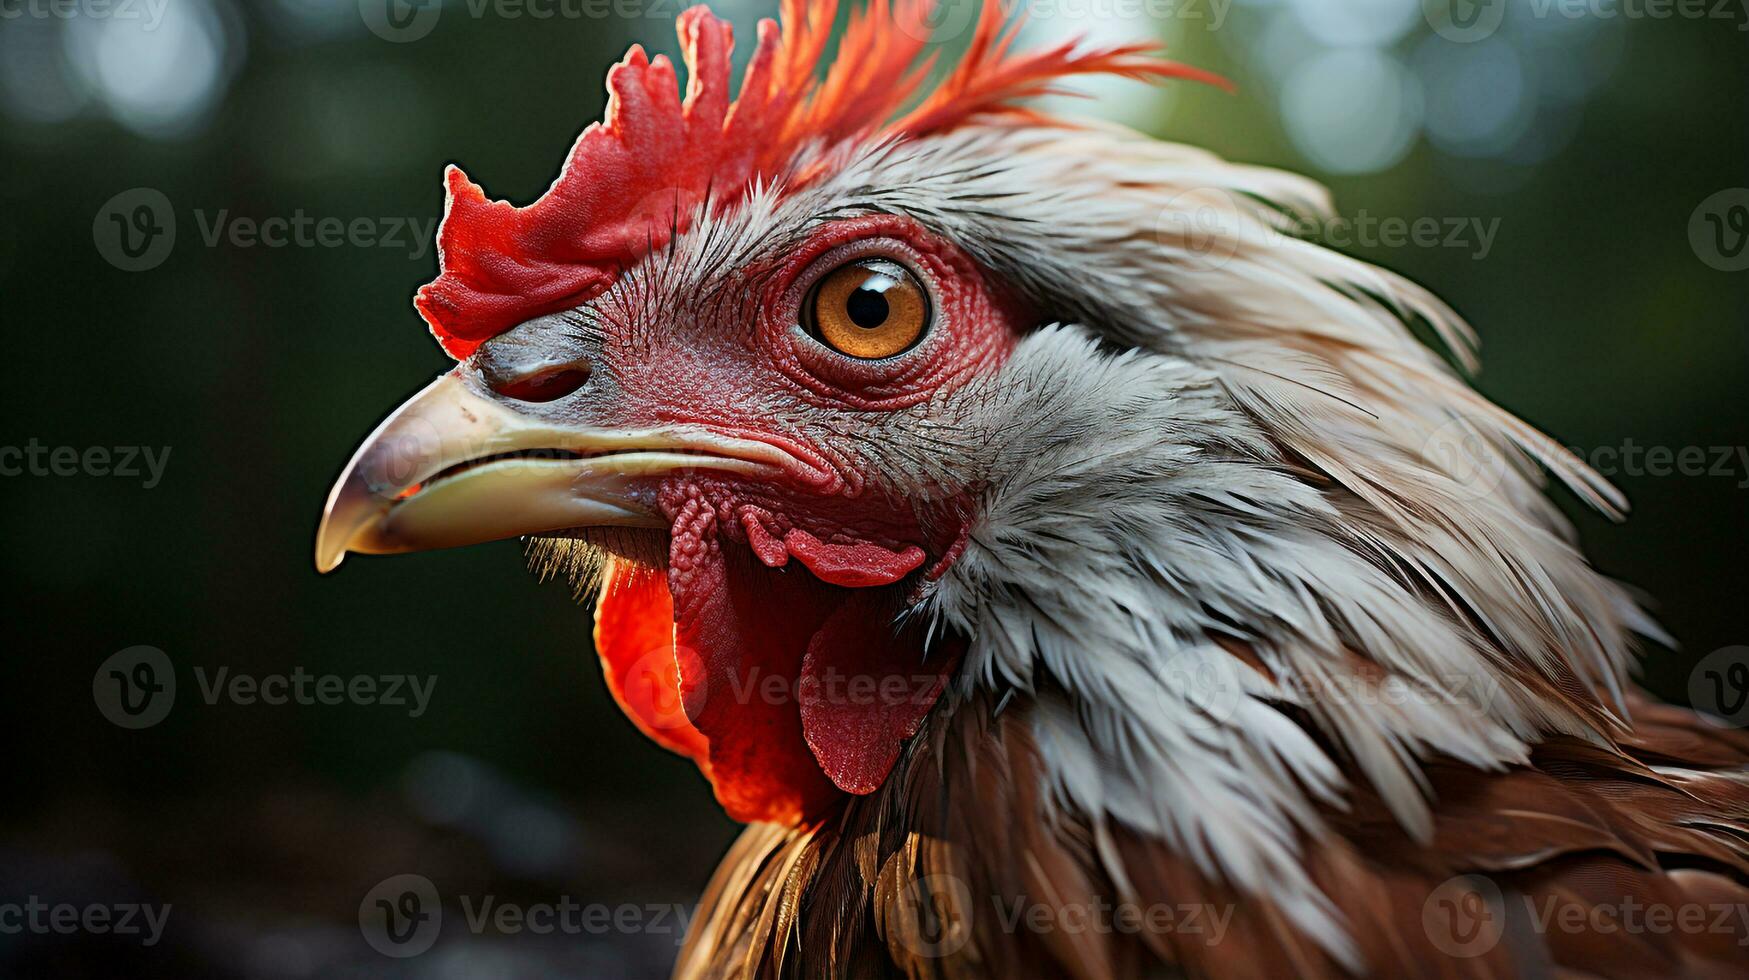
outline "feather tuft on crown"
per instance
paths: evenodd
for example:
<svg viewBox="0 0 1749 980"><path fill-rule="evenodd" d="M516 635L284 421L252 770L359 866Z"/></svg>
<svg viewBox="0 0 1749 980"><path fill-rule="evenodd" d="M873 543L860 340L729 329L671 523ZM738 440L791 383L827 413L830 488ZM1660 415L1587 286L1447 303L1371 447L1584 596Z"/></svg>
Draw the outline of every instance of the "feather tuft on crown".
<svg viewBox="0 0 1749 980"><path fill-rule="evenodd" d="M931 70L933 58L919 58L930 37L934 0L874 0L851 16L824 76L818 72L837 14L837 0L783 0L780 25L763 20L737 98L730 100L731 28L700 5L676 19L689 82L682 101L673 64L634 45L608 75L605 119L584 129L550 190L526 208L492 200L455 165L446 170L447 203L438 235L439 277L419 290L414 305L448 354L462 360L486 340L530 318L578 306L608 288L623 269L685 228L701 206L728 207L757 184L797 189L822 175L807 165L845 142L913 137L947 131L968 121L1053 122L1021 108L1021 101L1053 91L1058 80L1076 75L1111 74L1134 78L1185 78L1225 85L1218 77L1159 58L1150 44L1087 48L1075 41L1019 54L1011 51L1020 21L1004 17L1000 3L986 3L964 55L931 93L906 110Z"/></svg>

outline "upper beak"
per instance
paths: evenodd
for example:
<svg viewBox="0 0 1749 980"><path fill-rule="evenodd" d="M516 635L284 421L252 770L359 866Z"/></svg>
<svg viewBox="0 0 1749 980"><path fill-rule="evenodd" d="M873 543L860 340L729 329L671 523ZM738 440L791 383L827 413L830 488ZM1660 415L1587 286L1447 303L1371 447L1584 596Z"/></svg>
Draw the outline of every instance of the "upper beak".
<svg viewBox="0 0 1749 980"><path fill-rule="evenodd" d="M444 375L392 413L360 446L330 493L317 534L315 556L318 571L333 570L348 551L377 554L429 550L535 533L593 526L665 527L648 478L687 468L761 474L781 465L783 453L769 445L690 430L614 430L568 427L525 416L475 392L454 372Z"/></svg>

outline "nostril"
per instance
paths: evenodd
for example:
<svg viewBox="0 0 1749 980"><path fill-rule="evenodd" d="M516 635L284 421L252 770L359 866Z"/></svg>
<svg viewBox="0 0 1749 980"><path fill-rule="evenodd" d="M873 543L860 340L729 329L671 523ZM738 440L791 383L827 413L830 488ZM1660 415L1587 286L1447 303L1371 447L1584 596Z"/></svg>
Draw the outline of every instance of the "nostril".
<svg viewBox="0 0 1749 980"><path fill-rule="evenodd" d="M571 364L560 367L549 368L508 381L491 385L494 391L507 398L520 401L537 403L554 401L578 390L588 381L591 372L586 364Z"/></svg>

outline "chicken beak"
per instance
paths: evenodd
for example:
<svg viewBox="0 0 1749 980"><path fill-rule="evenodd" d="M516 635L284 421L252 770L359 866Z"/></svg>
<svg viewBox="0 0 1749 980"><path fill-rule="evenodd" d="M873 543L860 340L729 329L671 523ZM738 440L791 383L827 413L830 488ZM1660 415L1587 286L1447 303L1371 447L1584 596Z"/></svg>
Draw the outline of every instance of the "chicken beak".
<svg viewBox="0 0 1749 980"><path fill-rule="evenodd" d="M346 553L390 554L450 547L530 534L599 526L667 527L655 506L651 478L688 468L764 473L772 466L771 447L701 433L675 430L608 430L571 427L528 417L476 392L454 371L438 379L391 414L359 447L329 495L316 536L315 562L321 573L337 568Z"/></svg>

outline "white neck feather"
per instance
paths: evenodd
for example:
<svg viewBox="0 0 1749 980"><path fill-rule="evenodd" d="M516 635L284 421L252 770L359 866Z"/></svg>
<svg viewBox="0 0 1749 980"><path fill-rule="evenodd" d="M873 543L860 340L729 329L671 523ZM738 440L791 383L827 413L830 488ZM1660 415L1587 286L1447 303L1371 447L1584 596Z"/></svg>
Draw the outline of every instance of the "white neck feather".
<svg viewBox="0 0 1749 980"><path fill-rule="evenodd" d="M856 178L893 200L916 195L960 243L990 243L978 258L1081 326L1047 328L1026 338L998 377L959 392L943 410L959 420L985 419L975 464L989 480L966 553L926 597L922 611L973 638L965 683L1031 698L1057 804L1157 834L1204 871L1277 897L1305 928L1345 953L1342 930L1297 861L1300 841L1320 833L1318 805L1341 806L1351 777L1369 781L1412 835L1432 830L1420 761L1436 753L1487 769L1526 760L1529 744L1551 731L1607 742L1618 720L1611 712L1635 631L1658 634L1621 587L1590 569L1542 488L1540 461L1601 508L1619 506L1615 491L1545 437L1477 395L1405 326L1424 320L1468 359L1468 328L1432 295L1390 273L1277 232L1282 208L1322 210L1322 190L1295 176L1228 164L1202 152L1103 131L1042 132L987 181L1002 186L1001 214L952 204L985 188L935 186L930 176L979 141L975 132L875 158Z"/></svg>

